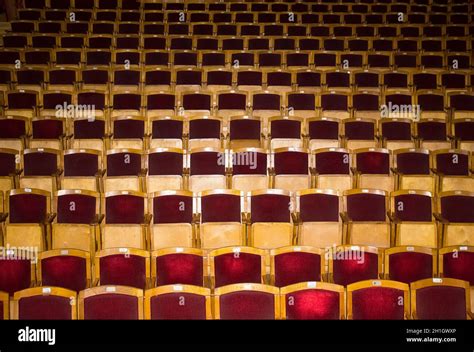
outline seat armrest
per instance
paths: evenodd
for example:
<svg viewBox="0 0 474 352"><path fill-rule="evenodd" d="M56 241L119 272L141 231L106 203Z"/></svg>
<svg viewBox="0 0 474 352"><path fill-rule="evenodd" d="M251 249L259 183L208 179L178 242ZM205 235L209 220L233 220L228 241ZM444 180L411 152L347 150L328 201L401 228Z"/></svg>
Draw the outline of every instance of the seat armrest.
<svg viewBox="0 0 474 352"><path fill-rule="evenodd" d="M57 215L56 213L51 213L47 214L45 221L45 224L51 224L53 222Z"/></svg>
<svg viewBox="0 0 474 352"><path fill-rule="evenodd" d="M94 218L90 225L95 226L100 225L103 221L105 217L103 214L96 214L94 217Z"/></svg>
<svg viewBox="0 0 474 352"><path fill-rule="evenodd" d="M6 221L8 217L9 214L7 213L0 213L0 223L2 223Z"/></svg>
<svg viewBox="0 0 474 352"><path fill-rule="evenodd" d="M100 169L100 171L99 169L95 175L97 177L104 177L106 173L106 172L105 168L104 170Z"/></svg>
<svg viewBox="0 0 474 352"><path fill-rule="evenodd" d="M151 214L145 214L144 219L144 225L150 225L153 218L153 215Z"/></svg>
<svg viewBox="0 0 474 352"><path fill-rule="evenodd" d="M449 221L447 219L443 218L441 214L439 213L433 213L433 215L436 220L437 221L443 224L449 224Z"/></svg>
<svg viewBox="0 0 474 352"><path fill-rule="evenodd" d="M348 223L352 221L349 217L347 213L348 212L340 212L340 215L341 219L344 223Z"/></svg>

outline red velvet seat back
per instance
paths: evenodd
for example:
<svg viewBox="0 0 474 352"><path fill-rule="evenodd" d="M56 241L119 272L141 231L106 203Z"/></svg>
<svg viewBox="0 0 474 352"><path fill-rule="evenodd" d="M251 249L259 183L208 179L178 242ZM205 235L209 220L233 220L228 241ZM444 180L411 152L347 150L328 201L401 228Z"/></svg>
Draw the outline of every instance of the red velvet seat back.
<svg viewBox="0 0 474 352"><path fill-rule="evenodd" d="M101 285L113 285L128 286L142 289L146 289L146 261L144 257L133 255L118 254L116 255L111 255L100 258L100 281Z"/></svg>
<svg viewBox="0 0 474 352"><path fill-rule="evenodd" d="M274 295L268 293L249 291L239 291L222 295L220 298L220 318L226 320L271 320L275 319Z"/></svg>
<svg viewBox="0 0 474 352"><path fill-rule="evenodd" d="M64 288L78 292L87 288L86 260L83 258L64 255L66 256L58 256L46 258L41 261L41 273L42 277L40 278L44 286L51 286Z"/></svg>
<svg viewBox="0 0 474 352"><path fill-rule="evenodd" d="M156 296L151 298L151 319L158 320L206 320L206 300L204 296L188 293L175 292Z"/></svg>
<svg viewBox="0 0 474 352"><path fill-rule="evenodd" d="M275 286L282 287L301 282L316 281L321 281L321 258L319 254L300 252L290 252L288 253L283 253L275 256Z"/></svg>
<svg viewBox="0 0 474 352"><path fill-rule="evenodd" d="M367 320L400 320L404 319L404 304L406 304L404 297L404 292L401 290L385 287L371 287L353 291L352 296L352 318L356 320L358 319Z"/></svg>
<svg viewBox="0 0 474 352"><path fill-rule="evenodd" d="M71 298L67 297L53 296L34 296L20 299L19 304L19 320L72 320Z"/></svg>
<svg viewBox="0 0 474 352"><path fill-rule="evenodd" d="M89 320L137 320L139 316L138 309L138 298L136 297L121 294L110 293L99 295L86 298L84 302L84 319Z"/></svg>
<svg viewBox="0 0 474 352"><path fill-rule="evenodd" d="M230 253L221 255L214 258L215 266L215 287L219 287L232 284L241 283L261 283L262 270L261 267L261 257L258 255L246 253Z"/></svg>
<svg viewBox="0 0 474 352"><path fill-rule="evenodd" d="M157 257L156 260L157 286L176 284L203 286L203 258L200 256L192 254L180 253L176 253Z"/></svg>
<svg viewBox="0 0 474 352"><path fill-rule="evenodd" d="M336 292L320 289L307 289L288 294L286 297L286 319L297 320L337 320L340 316L340 294Z"/></svg>

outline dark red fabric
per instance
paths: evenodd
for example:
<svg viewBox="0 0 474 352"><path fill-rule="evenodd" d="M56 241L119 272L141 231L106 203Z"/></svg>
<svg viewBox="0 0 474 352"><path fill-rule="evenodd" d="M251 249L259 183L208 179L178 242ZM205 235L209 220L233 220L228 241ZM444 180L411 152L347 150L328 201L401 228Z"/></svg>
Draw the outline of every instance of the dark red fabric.
<svg viewBox="0 0 474 352"><path fill-rule="evenodd" d="M271 320L275 319L274 295L268 293L248 291L241 291L225 294L220 297L220 318L224 320Z"/></svg>
<svg viewBox="0 0 474 352"><path fill-rule="evenodd" d="M278 112L281 108L281 99L280 95L276 94L266 93L260 93L262 94L257 94L253 95L253 99L252 104L254 110L278 110Z"/></svg>
<svg viewBox="0 0 474 352"><path fill-rule="evenodd" d="M455 222L466 223L474 222L474 197L468 196L456 195L452 195L454 196L441 197L441 215L446 219L451 222Z"/></svg>
<svg viewBox="0 0 474 352"><path fill-rule="evenodd" d="M181 253L176 253L157 257L156 260L157 286L176 284L203 286L203 257L197 255Z"/></svg>
<svg viewBox="0 0 474 352"><path fill-rule="evenodd" d="M77 139L102 139L105 134L105 120L98 120L90 121L87 119L82 120L74 121L74 137Z"/></svg>
<svg viewBox="0 0 474 352"><path fill-rule="evenodd" d="M290 138L301 139L301 122L296 120L278 119L280 120L271 121L271 138Z"/></svg>
<svg viewBox="0 0 474 352"><path fill-rule="evenodd" d="M41 261L42 275L41 279L43 286L51 286L64 288L78 292L87 288L86 264L86 260L82 258L71 256L62 255L44 259Z"/></svg>
<svg viewBox="0 0 474 352"><path fill-rule="evenodd" d="M108 293L89 297L84 300L84 318L87 320L137 320L139 316L138 313L138 299L137 297L120 294Z"/></svg>
<svg viewBox="0 0 474 352"><path fill-rule="evenodd" d="M178 120L173 120L161 120L153 121L152 126L152 138L155 139L161 138L180 139L183 137L183 122Z"/></svg>
<svg viewBox="0 0 474 352"><path fill-rule="evenodd" d="M323 110L328 110L347 111L348 107L348 96L343 94L325 94L321 96L321 106Z"/></svg>
<svg viewBox="0 0 474 352"><path fill-rule="evenodd" d="M232 171L233 175L267 175L267 154L260 152L243 152L239 153L235 153L233 158L237 161L233 162Z"/></svg>
<svg viewBox="0 0 474 352"><path fill-rule="evenodd" d="M9 217L10 223L41 223L45 220L47 211L47 199L45 196L31 193L25 193L23 194L11 195L9 198L9 208L10 212Z"/></svg>
<svg viewBox="0 0 474 352"><path fill-rule="evenodd" d="M342 175L350 175L350 167L349 160L350 156L348 152L327 151L315 154L315 164L316 172L320 175L329 175L333 174ZM343 161L347 161L346 163Z"/></svg>
<svg viewBox="0 0 474 352"><path fill-rule="evenodd" d="M364 174L389 174L390 170L390 158L389 154L385 153L377 152L363 152L356 155L357 170Z"/></svg>
<svg viewBox="0 0 474 352"><path fill-rule="evenodd" d="M144 138L145 132L145 122L140 120L127 119L125 120L119 120L115 121L113 125L114 127L113 132L114 134L114 138L129 138L140 139Z"/></svg>
<svg viewBox="0 0 474 352"><path fill-rule="evenodd" d="M31 297L19 299L19 320L72 320L71 298L67 297L51 296L33 296Z"/></svg>
<svg viewBox="0 0 474 352"><path fill-rule="evenodd" d="M466 281L468 281L472 287L474 284L474 253L470 252L460 251L456 251L451 253L445 253L443 256L443 273L444 277L453 278Z"/></svg>
<svg viewBox="0 0 474 352"><path fill-rule="evenodd" d="M375 122L359 121L349 121L344 124L345 137L349 140L374 140L375 136Z"/></svg>
<svg viewBox="0 0 474 352"><path fill-rule="evenodd" d="M0 119L0 138L5 139L17 139L21 137L26 135L26 125L25 121L18 119L6 119L2 118L4 119Z"/></svg>
<svg viewBox="0 0 474 352"><path fill-rule="evenodd" d="M214 258L215 268L215 287L219 287L232 284L243 283L261 283L262 278L261 257L258 255L246 253L229 253L227 254L220 255Z"/></svg>
<svg viewBox="0 0 474 352"><path fill-rule="evenodd" d="M466 300L464 288L445 286L433 286L416 290L416 310L417 318L423 320L462 320L466 319Z"/></svg>
<svg viewBox="0 0 474 352"><path fill-rule="evenodd" d="M261 126L261 122L257 120L245 119L237 120L230 121L230 140L250 139L255 140L260 140Z"/></svg>
<svg viewBox="0 0 474 352"><path fill-rule="evenodd" d="M246 108L246 96L245 94L233 93L224 93L218 95L218 108L222 110L223 109L234 109L245 110Z"/></svg>
<svg viewBox="0 0 474 352"><path fill-rule="evenodd" d="M340 294L336 292L320 289L306 289L286 295L286 319L297 320L338 320L340 316Z"/></svg>
<svg viewBox="0 0 474 352"><path fill-rule="evenodd" d="M339 138L339 124L337 121L320 120L316 121L308 121L310 139L332 139L334 140Z"/></svg>
<svg viewBox="0 0 474 352"><path fill-rule="evenodd" d="M429 278L433 276L432 268L433 260L432 256L427 254L414 252L403 252L389 255L389 278L392 280L407 283L411 283L423 279Z"/></svg>
<svg viewBox="0 0 474 352"><path fill-rule="evenodd" d="M405 302L404 297L404 292L401 290L385 287L372 287L358 290L352 292L352 318L355 320L404 320L404 306Z"/></svg>
<svg viewBox="0 0 474 352"><path fill-rule="evenodd" d="M115 196L106 198L106 222L109 224L139 224L143 223L144 219L144 213L145 201L142 197L130 195L119 195Z"/></svg>
<svg viewBox="0 0 474 352"><path fill-rule="evenodd" d="M191 168L190 172L191 176L196 175L225 175L225 166L223 162L221 164L219 161L224 159L223 154L216 152L200 152L196 153L191 153Z"/></svg>
<svg viewBox="0 0 474 352"><path fill-rule="evenodd" d="M94 197L83 194L69 194L65 195L62 195L57 198L57 223L91 224L95 218L96 212L96 198Z"/></svg>
<svg viewBox="0 0 474 352"><path fill-rule="evenodd" d="M24 176L51 176L57 171L58 167L58 157L56 154L45 152L36 152L32 153L24 154Z"/></svg>
<svg viewBox="0 0 474 352"><path fill-rule="evenodd" d="M216 119L197 119L189 121L189 138L192 139L210 138L219 139L221 131L221 121Z"/></svg>
<svg viewBox="0 0 474 352"><path fill-rule="evenodd" d="M15 154L10 153L0 152L0 176L9 176L15 172L16 166L16 158Z"/></svg>
<svg viewBox="0 0 474 352"><path fill-rule="evenodd" d="M157 153L150 153L148 156L148 175L183 175L183 154L179 153L171 152L159 152Z"/></svg>
<svg viewBox="0 0 474 352"><path fill-rule="evenodd" d="M100 258L100 285L116 285L133 287L145 290L147 277L146 272L146 259L140 256L120 254L116 254Z"/></svg>
<svg viewBox="0 0 474 352"><path fill-rule="evenodd" d="M0 301L0 320L4 320L4 302Z"/></svg>
<svg viewBox="0 0 474 352"><path fill-rule="evenodd" d="M347 213L349 218L354 221L385 221L386 217L386 207L385 198L383 195L366 193L358 193L360 194L347 195Z"/></svg>
<svg viewBox="0 0 474 352"><path fill-rule="evenodd" d="M300 217L303 222L318 221L338 221L339 217L339 199L337 195L319 194L308 194L300 196Z"/></svg>
<svg viewBox="0 0 474 352"><path fill-rule="evenodd" d="M140 173L142 168L141 159L141 155L137 153L124 153L120 152L122 153L118 153L107 155L107 176L138 176ZM129 160L129 163L125 162Z"/></svg>
<svg viewBox="0 0 474 352"><path fill-rule="evenodd" d="M432 218L432 201L431 197L419 194L403 194L403 195L394 196L395 206L394 212L397 218L403 221L420 221L431 222Z"/></svg>
<svg viewBox="0 0 474 352"><path fill-rule="evenodd" d="M308 154L304 152L292 151L285 152L274 153L274 158L275 174L278 175L286 174L297 175L308 175Z"/></svg>
<svg viewBox="0 0 474 352"><path fill-rule="evenodd" d="M360 257L353 251L348 250L344 252L338 252L337 255L342 257L342 259L336 259L333 263L333 277L334 283L345 286L355 282L378 278L378 255L373 253L359 252Z"/></svg>
<svg viewBox="0 0 474 352"><path fill-rule="evenodd" d="M301 252L291 252L289 253L285 253L275 256L275 286L282 287L301 282L316 281L321 281L321 257L317 254Z"/></svg>
<svg viewBox="0 0 474 352"><path fill-rule="evenodd" d="M63 121L59 120L51 119L46 119L44 120L37 120L32 122L33 130L33 139L59 139L63 132ZM59 101L53 103L50 108L54 109L56 104L62 105L66 100ZM67 104L70 104L70 101L67 101ZM45 108L48 108L45 102ZM71 95L66 95L69 97ZM43 98L46 99L46 97Z"/></svg>
<svg viewBox="0 0 474 352"><path fill-rule="evenodd" d="M314 94L306 93L294 93L292 94L288 94L288 107L292 107L295 110L314 110L315 108L315 96Z"/></svg>
<svg viewBox="0 0 474 352"><path fill-rule="evenodd" d="M214 194L201 197L201 207L202 221L203 223L210 222L241 222L241 197L237 195L221 194Z"/></svg>
<svg viewBox="0 0 474 352"><path fill-rule="evenodd" d="M396 155L396 163L398 171L402 174L407 175L429 175L430 171L429 154L414 152L405 152Z"/></svg>
<svg viewBox="0 0 474 352"><path fill-rule="evenodd" d="M153 220L154 224L167 223L191 223L193 216L193 200L192 196L170 195L166 196L155 197L153 200Z"/></svg>
<svg viewBox="0 0 474 352"><path fill-rule="evenodd" d="M94 177L97 173L99 169L99 160L98 162L99 155L95 154L83 153L76 153L72 154L64 154L64 176L68 177L73 176L77 176Z"/></svg>
<svg viewBox="0 0 474 352"><path fill-rule="evenodd" d="M0 291L3 291L13 295L14 292L22 290L30 287L31 281L31 260L22 260L11 258L6 257L5 259L0 260Z"/></svg>
<svg viewBox="0 0 474 352"><path fill-rule="evenodd" d="M289 212L290 197L285 195L271 194L263 194L261 195L252 196L251 203L251 217L252 223L261 222L290 222L290 210Z"/></svg>
<svg viewBox="0 0 474 352"><path fill-rule="evenodd" d="M206 320L206 300L204 296L188 293L175 292L156 296L151 298L151 320Z"/></svg>
<svg viewBox="0 0 474 352"><path fill-rule="evenodd" d="M468 155L463 154L451 153L436 154L436 162L437 170L443 174L446 175L469 176L469 159ZM458 163L454 163L454 157L457 155Z"/></svg>

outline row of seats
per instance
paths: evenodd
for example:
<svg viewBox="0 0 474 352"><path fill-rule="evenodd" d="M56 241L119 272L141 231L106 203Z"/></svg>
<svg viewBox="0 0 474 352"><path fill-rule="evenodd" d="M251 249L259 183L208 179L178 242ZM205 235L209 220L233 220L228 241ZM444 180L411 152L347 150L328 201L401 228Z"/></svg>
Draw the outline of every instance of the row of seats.
<svg viewBox="0 0 474 352"><path fill-rule="evenodd" d="M124 247L155 250L170 247L193 247L205 249L213 249L228 246L248 245L264 249L271 249L294 244L324 248L342 244L365 245L383 248L405 245L438 248L455 245L474 245L473 192L458 191L443 192L435 200L429 192L411 190L394 192L390 198L386 192L380 190L360 189L345 191L342 197L334 190L308 189L295 194L286 191L273 189L252 192L245 197L243 193L235 190L219 190L203 192L195 196L189 191L164 191L150 195L129 191L110 192L101 198L98 193L79 190L69 190L59 191L51 202L50 194L41 190L27 189L15 189L7 193L4 212L1 217L4 245L36 248L40 250L70 248L83 250L93 253L97 250Z"/></svg>
<svg viewBox="0 0 474 352"><path fill-rule="evenodd" d="M364 91L352 93L347 90L334 90L318 93L303 90L296 92L287 92L283 97L278 93L263 92L253 94L250 102L249 92L224 89L217 92L207 91L200 91L202 81L198 80L189 83L186 87L195 91L182 93L182 101L179 101L174 92L158 91L142 95L138 90L113 92L92 90L81 90L76 94L69 92L51 92L44 94L48 99L40 99L38 92L25 90L0 92L0 101L3 101L2 110L4 115L33 117L42 114L48 116L79 118L89 118L127 115L158 116L179 114L188 116L199 114L216 114L225 118L235 115L242 115L252 112L257 116L272 116L285 114L304 117L326 117L344 119L351 117L394 117L414 119L433 117L447 119L470 118L474 109L474 95L465 91L456 91L447 93L430 91L414 95L409 89L392 89L384 93L381 98L379 92ZM200 78L201 72L196 72Z"/></svg>
<svg viewBox="0 0 474 352"><path fill-rule="evenodd" d="M51 193L61 189L80 189L97 192L106 192L127 190L150 193L167 190L190 190L194 192L230 188L246 192L270 188L276 188L294 191L315 187L343 191L353 188L365 188L380 189L387 192L402 189L415 189L434 193L450 191L472 191L474 179L472 174L473 164L471 153L463 150L450 149L438 150L432 153L425 149L399 149L393 154L386 148L362 148L351 151L340 148L325 148L313 150L292 147L276 149L270 153L260 148L244 148L233 151L216 148L197 148L188 153L181 149L171 148L158 148L144 152L134 149L109 149L104 158L99 150L77 149L62 151L42 148L26 149L20 154L16 150L0 149L0 155L2 160L0 192L16 188L37 188Z"/></svg>
<svg viewBox="0 0 474 352"><path fill-rule="evenodd" d="M11 303L10 318L24 320L47 319L69 320L73 319L98 320L182 319L189 320L220 319L270 320L277 319L372 319L418 319L427 320L450 319L463 320L472 318L469 283L461 280L451 279L427 279L415 282L410 285L388 280L370 280L356 283L347 287L319 282L309 282L288 286L280 289L272 286L249 283L225 286L217 289L212 294L209 289L185 285L166 286L145 291L124 286L103 286L87 289L76 295L76 292L54 287L39 287L16 292ZM2 295L0 303L3 311L3 317L8 320L8 295Z"/></svg>
<svg viewBox="0 0 474 352"><path fill-rule="evenodd" d="M474 247L462 246L445 247L439 250L423 247L394 247L384 250L373 247L349 246L336 246L324 250L311 247L280 247L267 251L251 247L225 247L208 252L191 248L168 248L155 251L151 253L143 250L124 248L116 248L98 251L92 259L88 252L71 249L60 249L41 252L32 260L35 254L17 250L8 250L6 257L0 261L0 290L12 295L17 291L38 285L59 287L78 292L88 288L100 285L118 285L144 289L179 284L213 288L242 283L269 284L278 287L282 287L308 281L323 281L345 286L366 280L388 279L409 284L416 281L439 276L468 281L474 291Z"/></svg>
<svg viewBox="0 0 474 352"><path fill-rule="evenodd" d="M108 9L137 10L142 8L145 10L194 10L225 11L227 8L233 11L240 10L265 11L269 10L264 6L271 6L275 12L280 5L293 6L302 10L301 12L307 12L305 5L314 4L310 6L324 6L323 3L327 6L336 6L339 4L345 4L353 7L375 4L391 4L392 0L364 0L359 2L355 5L356 1L352 0L324 0L320 2L312 0L298 1L294 0L280 1L255 2L251 1L234 2L230 1L217 3L213 2L206 3L198 2L167 3L155 2L126 1L122 0L68 0L64 1L58 0L25 0L25 7L37 9L47 8L66 9L71 7L81 9ZM398 0L396 3L400 5L406 4L421 5L430 5L439 7L450 6L457 9L461 12L467 12L465 6L469 3L464 0Z"/></svg>
<svg viewBox="0 0 474 352"><path fill-rule="evenodd" d="M139 116L116 116L111 118L79 119L46 116L29 118L20 116L0 116L0 148L7 148L21 151L40 147L61 150L84 148L95 149L101 151L120 148L131 148L141 150L160 148L174 148L190 150L200 147L228 148L232 149L247 148L256 148L273 149L287 147L306 148L310 150L341 147L351 149L384 147L394 151L401 148L423 148L432 151L452 148L473 151L474 131L474 120L470 118L458 118L451 123L439 118L423 118L416 122L407 118L382 118L378 120L369 117L363 118L358 117L341 120L329 118L304 118L297 116L258 116L240 115L227 118L203 115L183 116L153 116L146 118ZM65 115L69 115L66 107Z"/></svg>
<svg viewBox="0 0 474 352"><path fill-rule="evenodd" d="M159 89L166 89L190 91L193 86L205 86L208 90L238 89L244 91L253 91L268 90L279 94L294 90L317 90L324 91L337 89L353 91L359 93L364 91L389 94L392 89L400 92L428 90L433 92L422 92L418 95L472 90L473 75L466 71L439 71L428 70L417 72L390 70L360 70L350 71L337 69L324 71L299 69L294 72L277 70L243 69L189 69L183 68L169 69L157 68L141 69L137 67L129 68L119 65L113 69L106 67L85 67L81 69L66 67L45 68L32 65L18 70L0 67L0 88L5 91L17 89L33 89L43 91L43 96L61 90L69 92L79 90L113 88L114 92L126 90L150 93ZM197 66L197 54L175 52L173 66L178 67L187 63L177 61L179 53L187 58L191 55L191 65ZM34 50L31 54L38 55ZM312 80L311 85L307 81Z"/></svg>
<svg viewBox="0 0 474 352"><path fill-rule="evenodd" d="M79 34L69 39L65 39L55 34L26 34L22 33L8 34L3 35L3 47L8 48L23 48L28 47L53 49L60 43L65 43L65 47L81 48L83 46L94 49L143 49L148 50L152 49L159 50L168 49L187 50L197 49L204 50L218 50L220 45L223 50L243 50L247 48L251 50L293 50L297 49L304 50L315 50L338 51L350 50L355 51L391 51L396 50L416 53L419 49L425 52L467 52L471 50L473 41L468 39L470 37L456 37L420 39L413 39L375 38L369 39L348 35L347 40L336 37L328 37L317 36L314 29L312 38L303 34L294 38L275 35L273 39L256 35L252 38L242 39L230 37L225 39L210 38L206 36L198 37L176 35L172 36L148 34L144 36L128 34L113 35L109 34L91 34L86 36Z"/></svg>
<svg viewBox="0 0 474 352"><path fill-rule="evenodd" d="M424 25L399 21L393 23L381 24L373 23L366 26L361 25L366 22L366 16L358 15L344 15L345 23L336 22L321 24L317 17L310 23L297 23L297 19L291 23L284 19L291 18L294 14L281 14L279 24L265 22L235 23L231 21L227 22L208 22L209 14L194 13L199 16L207 17L207 21L197 21L189 23L183 21L178 24L147 20L130 22L110 20L77 21L61 20L57 21L45 20L20 20L11 22L11 32L19 34L32 33L59 34L63 33L89 35L135 35L139 34L152 35L182 35L209 36L216 35L229 37L243 35L247 36L314 37L368 37L372 34L379 38L393 38L397 37L412 38L423 35L425 38L456 37L466 40L474 32L474 27L460 24L442 25L434 28L432 24ZM325 15L335 20L341 15ZM114 17L116 12L110 12ZM220 12L217 16L223 16ZM69 16L76 14L72 12ZM323 14L323 23L325 22Z"/></svg>
<svg viewBox="0 0 474 352"><path fill-rule="evenodd" d="M119 4L113 1L100 1L96 4L90 2L86 6L79 4L73 4L68 1L61 3L57 1L48 3L40 1L30 1L25 4L26 9L20 9L19 18L27 18L36 17L38 10L44 10L45 15L54 11L63 12L72 9L78 10L82 13L95 12L101 12L105 13L120 9L121 21L127 21L136 19L136 13L174 13L174 11L183 11L187 13L199 12L216 13L229 11L233 13L244 12L267 12L274 13L283 12L306 13L330 12L337 13L368 13L404 12L423 13L428 12L439 13L469 13L469 2L449 3L449 1L432 2L428 1L422 2L398 1L394 4L390 1L364 1L356 3L356 1L335 1L331 2L303 1L284 1L270 3L266 2L208 3L163 3L153 2L144 3L143 8L139 2L129 2L132 4Z"/></svg>

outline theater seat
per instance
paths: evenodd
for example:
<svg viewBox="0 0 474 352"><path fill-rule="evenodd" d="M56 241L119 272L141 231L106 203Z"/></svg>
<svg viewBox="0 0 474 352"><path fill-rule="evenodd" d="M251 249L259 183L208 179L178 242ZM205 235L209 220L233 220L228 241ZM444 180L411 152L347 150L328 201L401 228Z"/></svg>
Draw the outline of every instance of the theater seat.
<svg viewBox="0 0 474 352"><path fill-rule="evenodd" d="M468 318L470 313L470 297L469 282L455 279L445 278L433 278L414 282L410 285L411 297L411 314L413 319L428 320L464 320Z"/></svg>
<svg viewBox="0 0 474 352"><path fill-rule="evenodd" d="M143 290L134 288L121 286L101 286L99 287L90 288L80 292L78 296L78 318L81 320L139 320L143 319Z"/></svg>
<svg viewBox="0 0 474 352"><path fill-rule="evenodd" d="M244 283L245 284L239 284L224 286L215 290L214 302L214 318L220 320L272 320L279 319L280 315L279 289L268 285Z"/></svg>
<svg viewBox="0 0 474 352"><path fill-rule="evenodd" d="M144 305L145 311L145 319L150 320L212 320L211 297L210 289L201 287L189 285L167 285L145 291Z"/></svg>
<svg viewBox="0 0 474 352"><path fill-rule="evenodd" d="M44 286L40 287L31 288L16 292L11 303L11 310L10 315L12 320L73 320L77 319L77 311L76 292L61 288L55 287L48 287Z"/></svg>
<svg viewBox="0 0 474 352"><path fill-rule="evenodd" d="M407 284L388 280L367 280L360 282L354 283L347 286L347 319L360 320L399 320L408 319L410 312L409 287Z"/></svg>
<svg viewBox="0 0 474 352"><path fill-rule="evenodd" d="M345 290L343 286L322 282L303 282L280 288L281 312L281 318L289 320L341 320L345 319Z"/></svg>

